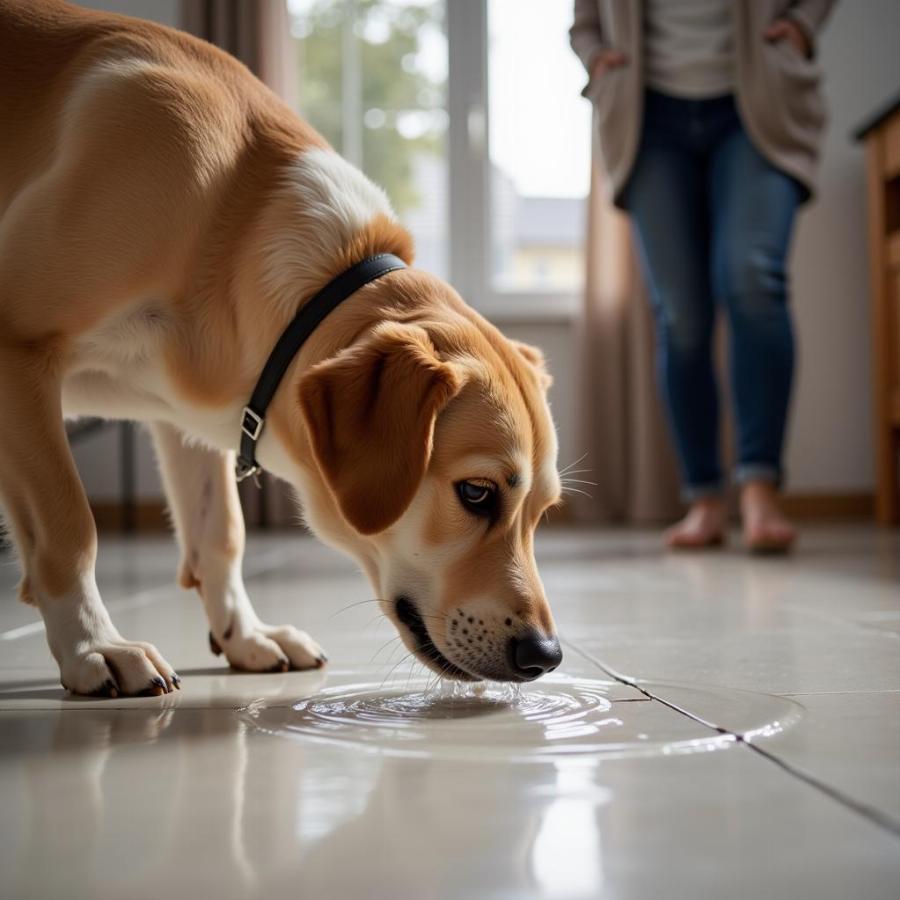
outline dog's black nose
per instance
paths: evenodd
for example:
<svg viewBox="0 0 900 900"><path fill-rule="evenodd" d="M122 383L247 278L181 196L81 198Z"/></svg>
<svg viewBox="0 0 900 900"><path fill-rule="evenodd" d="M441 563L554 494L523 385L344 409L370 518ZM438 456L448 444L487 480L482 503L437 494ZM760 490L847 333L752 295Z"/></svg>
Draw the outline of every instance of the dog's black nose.
<svg viewBox="0 0 900 900"><path fill-rule="evenodd" d="M516 675L525 680L533 680L557 668L562 659L562 652L558 640L555 636L549 639L536 634L510 639L508 659Z"/></svg>

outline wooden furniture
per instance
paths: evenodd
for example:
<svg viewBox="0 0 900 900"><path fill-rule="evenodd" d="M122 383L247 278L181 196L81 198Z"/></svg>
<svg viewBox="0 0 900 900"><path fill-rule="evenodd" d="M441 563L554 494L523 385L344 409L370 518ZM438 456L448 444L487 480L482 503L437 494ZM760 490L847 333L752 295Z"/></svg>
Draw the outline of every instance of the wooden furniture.
<svg viewBox="0 0 900 900"><path fill-rule="evenodd" d="M867 164L872 301L876 460L876 514L878 522L885 525L900 524L900 95L856 132L855 137L866 144Z"/></svg>

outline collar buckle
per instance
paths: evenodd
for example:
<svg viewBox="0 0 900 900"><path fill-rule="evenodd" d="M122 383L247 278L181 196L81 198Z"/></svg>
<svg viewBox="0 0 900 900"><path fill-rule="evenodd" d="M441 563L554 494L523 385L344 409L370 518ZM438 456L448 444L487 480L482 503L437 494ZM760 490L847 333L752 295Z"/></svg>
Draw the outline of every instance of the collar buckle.
<svg viewBox="0 0 900 900"><path fill-rule="evenodd" d="M241 427L242 433L246 435L254 442L258 440L265 423L264 417L258 414L248 406L244 406L242 414L242 422Z"/></svg>
<svg viewBox="0 0 900 900"><path fill-rule="evenodd" d="M252 476L257 487L261 487L258 475L262 470L259 465L251 465L245 467L239 464L236 468L235 477L237 482L240 483Z"/></svg>

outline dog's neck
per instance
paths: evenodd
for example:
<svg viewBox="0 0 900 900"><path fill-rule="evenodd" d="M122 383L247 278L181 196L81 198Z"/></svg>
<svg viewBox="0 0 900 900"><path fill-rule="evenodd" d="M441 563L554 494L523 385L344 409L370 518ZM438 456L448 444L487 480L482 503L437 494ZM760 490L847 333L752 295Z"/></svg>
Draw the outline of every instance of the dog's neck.
<svg viewBox="0 0 900 900"><path fill-rule="evenodd" d="M412 254L411 236L396 222L384 193L331 150L315 145L298 152L268 143L244 160L231 184L221 192L216 208L210 211L210 225L193 256L201 264L185 278L183 336L169 365L180 391L190 403L223 407L239 400L245 403L275 342L301 305L333 277L365 256L389 251L410 262Z"/></svg>

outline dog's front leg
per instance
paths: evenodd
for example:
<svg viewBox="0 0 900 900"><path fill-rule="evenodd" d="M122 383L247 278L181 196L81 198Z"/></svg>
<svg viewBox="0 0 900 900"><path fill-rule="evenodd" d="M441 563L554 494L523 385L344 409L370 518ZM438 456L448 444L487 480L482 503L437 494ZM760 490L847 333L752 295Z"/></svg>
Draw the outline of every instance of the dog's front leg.
<svg viewBox="0 0 900 900"><path fill-rule="evenodd" d="M61 408L58 360L51 349L33 347L26 349L5 346L0 354L0 418L4 432L0 445L0 495L23 566L20 598L38 608L43 618L49 647L59 666L62 685L74 693L90 695L157 694L171 691L179 679L152 644L124 640L113 624L101 600L95 578L97 539L95 524L68 445Z"/></svg>
<svg viewBox="0 0 900 900"><path fill-rule="evenodd" d="M326 661L321 648L304 632L289 625L272 626L260 621L249 600L241 574L245 537L244 523L234 477L234 456L187 443L181 432L169 425L158 423L152 426L159 461L182 555L179 582L186 587L196 587L202 599L210 627L210 646L215 654L222 653L235 668L257 671L318 668Z"/></svg>

